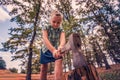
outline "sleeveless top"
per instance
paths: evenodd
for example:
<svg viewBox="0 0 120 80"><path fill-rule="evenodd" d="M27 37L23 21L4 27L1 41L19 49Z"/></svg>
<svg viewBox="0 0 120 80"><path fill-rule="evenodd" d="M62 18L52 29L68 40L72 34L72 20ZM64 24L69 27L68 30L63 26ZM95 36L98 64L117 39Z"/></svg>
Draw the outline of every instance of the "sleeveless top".
<svg viewBox="0 0 120 80"><path fill-rule="evenodd" d="M60 41L60 36L61 32L64 32L63 28L61 26L57 28L54 28L50 25L46 26L42 26L42 30L47 30L48 35L48 39L53 46L57 49L58 45L59 47ZM45 45L43 42L42 48L41 48L44 54L48 49Z"/></svg>

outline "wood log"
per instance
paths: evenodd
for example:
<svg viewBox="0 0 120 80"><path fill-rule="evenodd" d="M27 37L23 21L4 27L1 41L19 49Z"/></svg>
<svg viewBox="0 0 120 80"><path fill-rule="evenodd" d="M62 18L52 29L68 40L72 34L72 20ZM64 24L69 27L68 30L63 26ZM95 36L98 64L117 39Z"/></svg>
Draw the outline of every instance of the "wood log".
<svg viewBox="0 0 120 80"><path fill-rule="evenodd" d="M83 66L83 67L78 68L68 72L65 76L65 79L63 80L101 80L100 77L99 77L97 72L95 66L91 64L89 64L88 67Z"/></svg>
<svg viewBox="0 0 120 80"><path fill-rule="evenodd" d="M86 60L84 55L82 54L81 47L81 42L80 35L77 33L72 33L69 37L69 39L65 46L61 49L61 54L65 53L71 50L72 51L73 65L75 69L69 73L66 79L67 80L100 80L96 69L94 65L90 64L88 64Z"/></svg>

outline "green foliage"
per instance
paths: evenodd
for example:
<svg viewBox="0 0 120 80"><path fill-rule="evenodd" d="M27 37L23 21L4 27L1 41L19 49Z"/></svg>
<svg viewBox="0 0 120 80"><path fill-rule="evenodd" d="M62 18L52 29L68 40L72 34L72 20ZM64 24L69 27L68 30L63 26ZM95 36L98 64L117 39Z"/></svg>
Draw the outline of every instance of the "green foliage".
<svg viewBox="0 0 120 80"><path fill-rule="evenodd" d="M103 80L120 80L120 70L116 70L109 72L101 73L100 76L102 79Z"/></svg>
<svg viewBox="0 0 120 80"><path fill-rule="evenodd" d="M21 69L21 72L20 73L26 74L26 70L25 69Z"/></svg>
<svg viewBox="0 0 120 80"><path fill-rule="evenodd" d="M14 73L18 73L18 69L14 68L9 68L10 71Z"/></svg>
<svg viewBox="0 0 120 80"><path fill-rule="evenodd" d="M6 64L4 60L3 61L2 57L0 57L0 69L6 69Z"/></svg>

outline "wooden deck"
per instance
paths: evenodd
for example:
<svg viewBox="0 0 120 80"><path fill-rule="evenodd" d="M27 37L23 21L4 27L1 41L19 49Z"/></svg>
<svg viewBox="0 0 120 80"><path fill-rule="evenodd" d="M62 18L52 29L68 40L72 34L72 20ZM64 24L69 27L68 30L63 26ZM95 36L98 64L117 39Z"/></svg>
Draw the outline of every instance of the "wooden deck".
<svg viewBox="0 0 120 80"><path fill-rule="evenodd" d="M26 76L26 74L13 73L8 70L0 70L0 80L25 80ZM115 70L120 70L120 64L118 65L111 65L111 69L107 70L103 67L104 68L97 68L97 72L100 73L111 72ZM39 80L39 74L32 74L32 80ZM54 79L53 75L49 75L47 76L48 80L54 80L53 77ZM66 74L62 77L65 78L65 76ZM61 79L64 80L65 80L65 79Z"/></svg>
<svg viewBox="0 0 120 80"><path fill-rule="evenodd" d="M26 80L25 77L26 79L26 74L13 73L8 70L0 70L0 80ZM39 74L32 74L32 80L39 80ZM53 80L53 75L49 75L51 76L48 76L48 80Z"/></svg>

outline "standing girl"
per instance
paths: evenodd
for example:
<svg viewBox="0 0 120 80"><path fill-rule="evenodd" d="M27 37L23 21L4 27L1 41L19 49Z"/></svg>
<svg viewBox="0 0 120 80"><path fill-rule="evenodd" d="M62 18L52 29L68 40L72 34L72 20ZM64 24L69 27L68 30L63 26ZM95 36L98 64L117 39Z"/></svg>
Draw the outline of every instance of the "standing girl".
<svg viewBox="0 0 120 80"><path fill-rule="evenodd" d="M62 55L60 53L60 49L64 46L65 42L65 33L62 27L61 26L62 21L63 17L63 15L58 11L53 11L51 14L49 24L50 22L50 25L44 26L42 26L42 32L43 36L42 34L44 44L41 49L40 61L41 65L40 70L41 70L40 75L40 80L47 80L47 73L48 63L53 62L55 62L54 75L55 79L54 77L54 80L61 80L62 76L62 70L63 72L62 65Z"/></svg>

